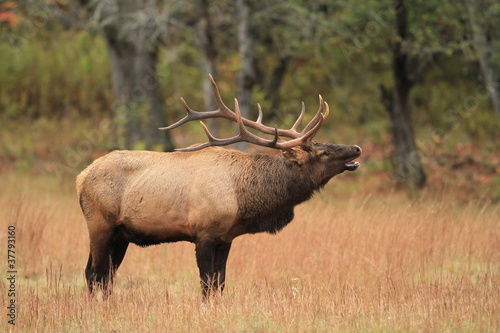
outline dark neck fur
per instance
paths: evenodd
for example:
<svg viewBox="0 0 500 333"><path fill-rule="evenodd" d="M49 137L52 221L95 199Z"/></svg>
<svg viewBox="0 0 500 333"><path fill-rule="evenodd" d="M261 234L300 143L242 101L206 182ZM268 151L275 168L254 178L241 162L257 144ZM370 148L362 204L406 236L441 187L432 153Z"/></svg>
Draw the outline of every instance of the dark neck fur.
<svg viewBox="0 0 500 333"><path fill-rule="evenodd" d="M235 176L235 181L239 211L239 219L248 226L247 232L251 233L265 231L273 233L277 232L290 222L293 217L293 210L294 206L309 199L313 193L320 185L313 182L307 173L294 166L281 155L274 156L263 154L253 154L248 160L244 160L245 165L237 170L244 170Z"/></svg>

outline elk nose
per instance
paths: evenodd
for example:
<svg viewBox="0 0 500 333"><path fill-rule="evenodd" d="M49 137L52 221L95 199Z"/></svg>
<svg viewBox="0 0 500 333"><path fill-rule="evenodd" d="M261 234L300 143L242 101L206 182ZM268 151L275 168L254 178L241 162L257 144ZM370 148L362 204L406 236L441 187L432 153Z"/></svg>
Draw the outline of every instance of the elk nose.
<svg viewBox="0 0 500 333"><path fill-rule="evenodd" d="M361 154L362 150L359 146L355 145L354 144L353 148L356 153Z"/></svg>

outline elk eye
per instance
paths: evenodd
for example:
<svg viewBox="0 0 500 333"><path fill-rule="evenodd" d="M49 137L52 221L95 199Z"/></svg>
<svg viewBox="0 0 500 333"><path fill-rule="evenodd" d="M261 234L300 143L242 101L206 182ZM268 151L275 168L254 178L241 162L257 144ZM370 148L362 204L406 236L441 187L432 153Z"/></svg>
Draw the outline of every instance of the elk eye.
<svg viewBox="0 0 500 333"><path fill-rule="evenodd" d="M322 151L324 152L321 152L319 156L321 157L326 156L328 156L330 154L326 151Z"/></svg>

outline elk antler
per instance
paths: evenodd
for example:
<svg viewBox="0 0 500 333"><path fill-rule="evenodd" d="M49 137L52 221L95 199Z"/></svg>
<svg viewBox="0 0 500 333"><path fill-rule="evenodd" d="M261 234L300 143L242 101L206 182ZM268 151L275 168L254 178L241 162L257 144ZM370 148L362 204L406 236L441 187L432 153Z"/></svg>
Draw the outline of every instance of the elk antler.
<svg viewBox="0 0 500 333"><path fill-rule="evenodd" d="M262 124L263 113L259 103L258 108L259 115L257 121L252 121L241 116L238 102L235 98L235 112L226 106L222 100L217 86L211 75L209 75L218 107L216 110L199 112L191 109L182 97L181 101L187 112L186 116L177 122L167 127L159 128L161 130L169 130L180 126L183 124L193 120L199 120L219 117L228 119L238 123L239 130L239 134L233 137L226 139L218 139L213 136L203 122L201 123L209 140L208 142L192 147L177 149L183 151L192 151L211 146L221 146L243 141L266 147L280 149L290 148L296 146L307 146L319 130L329 115L329 106L323 100L320 94L319 99L320 105L316 115L305 127L301 132L298 132L298 127L304 116L305 112L305 106L302 101L302 109L298 118L292 127L288 130L270 127ZM274 140L267 140L259 137L248 131L245 126L256 129L263 133L274 135ZM293 139L285 142L278 142L279 136L287 137Z"/></svg>

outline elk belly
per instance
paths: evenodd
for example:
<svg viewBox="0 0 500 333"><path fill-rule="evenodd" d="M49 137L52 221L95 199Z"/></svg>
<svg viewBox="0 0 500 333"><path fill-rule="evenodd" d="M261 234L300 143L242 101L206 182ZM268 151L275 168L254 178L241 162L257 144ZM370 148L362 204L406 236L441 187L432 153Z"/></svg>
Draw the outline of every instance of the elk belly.
<svg viewBox="0 0 500 333"><path fill-rule="evenodd" d="M186 200L185 187L186 182L181 179L177 182L173 181L174 177L160 178L149 170L137 176L128 185L123 194L120 209L119 222L125 232L129 237L131 242L144 246L154 244L184 240L192 240L193 236L193 232L188 225L188 201ZM182 186L177 186L180 184L185 184Z"/></svg>
<svg viewBox="0 0 500 333"><path fill-rule="evenodd" d="M188 222L187 215L185 212L186 207L181 200L169 200L159 201L157 197L145 194L140 196L135 200L124 200L121 213L119 219L120 226L131 242L141 246L145 246L167 242L186 241L193 241L194 237L194 233Z"/></svg>

